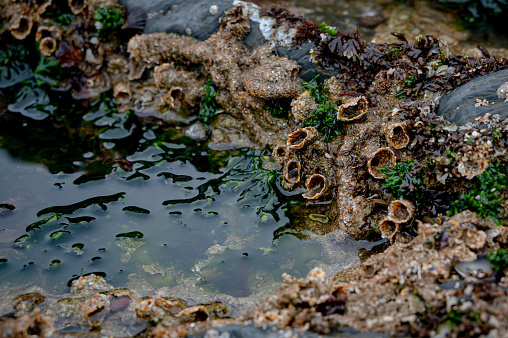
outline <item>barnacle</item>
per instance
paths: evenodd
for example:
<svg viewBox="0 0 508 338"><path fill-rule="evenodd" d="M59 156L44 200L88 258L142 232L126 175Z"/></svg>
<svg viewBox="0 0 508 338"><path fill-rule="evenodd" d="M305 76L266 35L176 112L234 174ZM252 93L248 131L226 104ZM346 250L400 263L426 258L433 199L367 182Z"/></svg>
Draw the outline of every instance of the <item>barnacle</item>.
<svg viewBox="0 0 508 338"><path fill-rule="evenodd" d="M377 168L382 167L386 167L393 168L396 163L396 157L394 153L391 149L387 148L380 148L372 155L368 161L367 165L369 173L374 177L380 179L384 179L386 176Z"/></svg>
<svg viewBox="0 0 508 338"><path fill-rule="evenodd" d="M122 103L127 103L131 101L132 97L132 93L130 85L125 83L120 83L116 84L113 91L113 95L116 100Z"/></svg>
<svg viewBox="0 0 508 338"><path fill-rule="evenodd" d="M287 157L289 153L288 147L286 145L278 144L273 150L272 155L277 162L281 164L284 163L284 162Z"/></svg>
<svg viewBox="0 0 508 338"><path fill-rule="evenodd" d="M406 200L393 200L388 207L388 212L389 212L388 216L390 220L396 223L403 223L407 222L413 218L415 211L414 205L410 202Z"/></svg>
<svg viewBox="0 0 508 338"><path fill-rule="evenodd" d="M383 238L392 239L397 233L399 229L399 223L395 222L389 217L384 217L386 218L382 219L378 225L380 231Z"/></svg>
<svg viewBox="0 0 508 338"><path fill-rule="evenodd" d="M57 43L55 39L51 37L46 37L41 40L41 41L39 46L41 54L45 56L51 56L55 51L57 47Z"/></svg>
<svg viewBox="0 0 508 338"><path fill-rule="evenodd" d="M35 38L37 42L41 43L42 40L47 37L50 37L57 41L61 40L62 33L60 29L58 27L51 25L39 25L36 32Z"/></svg>
<svg viewBox="0 0 508 338"><path fill-rule="evenodd" d="M204 305L196 305L184 309L175 315L176 318L180 318L182 322L189 322L202 321L207 320L210 315L209 315L208 311Z"/></svg>
<svg viewBox="0 0 508 338"><path fill-rule="evenodd" d="M287 144L290 150L294 150L301 149L309 144L314 138L317 134L317 130L313 127L304 127L306 128L301 128L288 135Z"/></svg>
<svg viewBox="0 0 508 338"><path fill-rule="evenodd" d="M285 164L283 174L283 182L285 186L285 187L290 188L292 187L296 184L300 182L301 170L301 164L299 160L295 158L290 158Z"/></svg>
<svg viewBox="0 0 508 338"><path fill-rule="evenodd" d="M391 125L387 127L387 131L386 138L391 147L395 149L401 149L406 147L410 143L410 138L407 132L407 125L403 123L397 123Z"/></svg>
<svg viewBox="0 0 508 338"><path fill-rule="evenodd" d="M311 92L306 90L301 93L298 97L291 102L291 111L294 118L297 122L305 121L317 107L317 105L314 98L311 94Z"/></svg>
<svg viewBox="0 0 508 338"><path fill-rule="evenodd" d="M248 93L255 97L267 100L283 98L291 98L295 97L300 93L301 87L301 81L298 75L300 68L295 61L288 59L281 58L274 62L257 67L247 72L243 78L243 84Z"/></svg>
<svg viewBox="0 0 508 338"><path fill-rule="evenodd" d="M302 196L307 199L319 199L327 191L328 185L326 177L320 174L314 174L307 178L305 185L308 190Z"/></svg>
<svg viewBox="0 0 508 338"><path fill-rule="evenodd" d="M32 17L23 15L21 15L10 25L9 30L14 38L21 40L25 39L30 33L33 25L33 21Z"/></svg>
<svg viewBox="0 0 508 338"><path fill-rule="evenodd" d="M337 119L344 122L348 122L358 120L362 118L368 111L368 102L365 96L361 95L357 96L350 96L346 99L344 101L338 108L337 113Z"/></svg>
<svg viewBox="0 0 508 338"><path fill-rule="evenodd" d="M76 15L80 14L84 9L86 5L87 0L68 0L68 5L72 13Z"/></svg>
<svg viewBox="0 0 508 338"><path fill-rule="evenodd" d="M162 98L163 103L167 105L170 109L174 109L178 110L180 108L181 104L185 97L185 93L183 88L176 86L170 89Z"/></svg>

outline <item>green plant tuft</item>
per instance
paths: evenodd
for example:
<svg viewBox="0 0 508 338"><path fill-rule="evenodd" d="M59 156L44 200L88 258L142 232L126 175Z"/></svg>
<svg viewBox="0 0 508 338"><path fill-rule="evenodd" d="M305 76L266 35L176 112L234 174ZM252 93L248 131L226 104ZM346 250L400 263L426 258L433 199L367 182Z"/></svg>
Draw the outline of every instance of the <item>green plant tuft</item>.
<svg viewBox="0 0 508 338"><path fill-rule="evenodd" d="M217 96L217 92L214 84L211 79L204 85L205 91L205 95L202 102L202 106L199 112L198 117L200 122L207 124L212 120L215 115L218 108L218 104L215 98Z"/></svg>
<svg viewBox="0 0 508 338"><path fill-rule="evenodd" d="M494 219L497 225L502 225L499 216L503 200L501 195L502 191L507 189L508 183L508 168L499 164L491 164L481 175L477 177L474 187L465 193L459 196L451 205L448 215L452 216L468 209L475 212L479 216Z"/></svg>
<svg viewBox="0 0 508 338"><path fill-rule="evenodd" d="M502 271L508 267L508 250L502 248L496 251L492 249L487 256L487 257L491 264L496 270L501 271Z"/></svg>
<svg viewBox="0 0 508 338"><path fill-rule="evenodd" d="M340 133L341 122L336 118L336 108L328 103L322 103L312 112L312 116L304 122L304 127L310 126L314 126L323 137L325 142L329 142L336 136Z"/></svg>
<svg viewBox="0 0 508 338"><path fill-rule="evenodd" d="M331 36L335 36L337 35L337 31L336 27L332 27L327 24L326 22L322 22L318 27L319 30L326 32Z"/></svg>
<svg viewBox="0 0 508 338"><path fill-rule="evenodd" d="M302 82L302 88L305 90L310 91L311 95L315 98L316 103L321 104L326 103L327 99L323 87L322 89L322 84L318 83L317 79L318 79L319 75L319 74L316 76L311 80L307 82Z"/></svg>
<svg viewBox="0 0 508 338"><path fill-rule="evenodd" d="M99 38L104 41L110 39L114 31L118 29L122 26L124 22L124 18L122 17L122 13L120 8L112 7L99 7L95 14L95 19L96 21L95 26L99 34Z"/></svg>
<svg viewBox="0 0 508 338"><path fill-rule="evenodd" d="M423 186L425 178L422 172L414 169L414 161L403 161L396 164L394 168L382 167L378 168L386 177L382 185L390 193L394 195L399 199L404 199L412 201L417 204L421 204L424 198L421 188Z"/></svg>

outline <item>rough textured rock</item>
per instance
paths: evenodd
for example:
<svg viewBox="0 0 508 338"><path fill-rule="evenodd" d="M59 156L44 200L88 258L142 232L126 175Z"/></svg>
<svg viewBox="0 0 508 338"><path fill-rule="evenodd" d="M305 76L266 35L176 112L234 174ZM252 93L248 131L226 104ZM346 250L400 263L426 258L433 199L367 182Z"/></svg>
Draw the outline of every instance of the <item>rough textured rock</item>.
<svg viewBox="0 0 508 338"><path fill-rule="evenodd" d="M499 114L502 121L508 117L508 103L502 99L498 98L497 91L500 86L508 81L508 70L502 70L475 79L455 89L443 96L440 100L440 104L437 113L452 122L463 124L474 121L475 118L480 118L484 116L488 113L492 115Z"/></svg>

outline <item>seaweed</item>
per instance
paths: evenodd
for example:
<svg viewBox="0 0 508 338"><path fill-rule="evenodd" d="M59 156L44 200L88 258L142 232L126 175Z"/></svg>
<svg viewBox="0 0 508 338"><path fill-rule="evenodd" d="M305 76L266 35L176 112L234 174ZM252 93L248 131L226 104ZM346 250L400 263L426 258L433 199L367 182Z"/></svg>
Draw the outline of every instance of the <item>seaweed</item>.
<svg viewBox="0 0 508 338"><path fill-rule="evenodd" d="M336 108L332 105L326 102L321 104L312 112L312 116L305 121L303 125L305 127L311 126L315 127L318 132L323 136L324 140L328 143L336 136L340 133L341 122L336 118Z"/></svg>
<svg viewBox="0 0 508 338"><path fill-rule="evenodd" d="M314 77L314 78L307 82L303 81L302 84L302 88L305 90L309 91L314 98L316 102L316 103L321 104L325 103L327 100L322 84L318 82L319 74Z"/></svg>
<svg viewBox="0 0 508 338"><path fill-rule="evenodd" d="M199 111L198 118L202 123L209 124L215 115L217 110L219 107L217 102L215 98L217 95L216 87L211 79L204 85L205 91L205 95L202 102L202 106Z"/></svg>
<svg viewBox="0 0 508 338"><path fill-rule="evenodd" d="M104 41L110 40L113 33L121 27L124 23L124 19L122 16L122 12L120 8L112 7L99 7L96 12L94 17L96 21L95 26L99 34L99 38Z"/></svg>
<svg viewBox="0 0 508 338"><path fill-rule="evenodd" d="M424 197L422 187L425 182L425 177L421 169L416 166L414 160L403 161L396 164L394 168L384 167L378 169L386 176L382 186L390 193L396 196L396 198L409 200L417 204L422 204Z"/></svg>
<svg viewBox="0 0 508 338"><path fill-rule="evenodd" d="M508 250L501 248L497 250L491 250L487 256L487 257L491 264L496 270L501 271L502 271L508 267Z"/></svg>
<svg viewBox="0 0 508 338"><path fill-rule="evenodd" d="M493 219L497 225L502 225L501 221L499 217L504 200L502 194L506 192L508 185L508 168L499 164L491 164L481 175L476 178L476 182L472 189L461 195L456 200L452 202L448 215L452 216L465 210L469 210L473 211L479 216Z"/></svg>

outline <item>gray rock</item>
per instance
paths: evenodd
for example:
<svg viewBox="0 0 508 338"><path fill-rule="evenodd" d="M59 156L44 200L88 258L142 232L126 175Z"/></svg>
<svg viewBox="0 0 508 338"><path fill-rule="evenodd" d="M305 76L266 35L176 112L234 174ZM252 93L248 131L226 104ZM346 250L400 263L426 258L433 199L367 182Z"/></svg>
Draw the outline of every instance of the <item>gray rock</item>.
<svg viewBox="0 0 508 338"><path fill-rule="evenodd" d="M200 122L198 122L194 124L185 129L184 134L184 135L189 137L199 142L202 142L207 140L209 136L210 132L210 128Z"/></svg>
<svg viewBox="0 0 508 338"><path fill-rule="evenodd" d="M502 121L508 117L508 103L498 97L496 92L501 85L508 81L508 69L481 76L451 91L443 96L440 100L439 108L437 113L452 122L462 125L471 121L478 117L483 117L486 113L493 114L499 114ZM477 99L482 100L488 100L489 104L486 106L475 106Z"/></svg>
<svg viewBox="0 0 508 338"><path fill-rule="evenodd" d="M200 40L205 40L218 30L219 26L219 19L222 15L224 11L233 7L233 0L215 0L211 1L195 0L157 0L153 1L145 0L120 0L120 3L125 6L127 10L136 7L144 9L148 13L148 18L144 33L164 32L185 35L189 33L193 37ZM218 6L218 10L216 14L211 14L210 7L214 5Z"/></svg>

